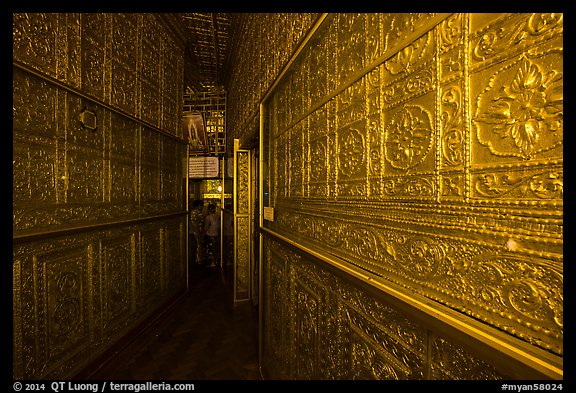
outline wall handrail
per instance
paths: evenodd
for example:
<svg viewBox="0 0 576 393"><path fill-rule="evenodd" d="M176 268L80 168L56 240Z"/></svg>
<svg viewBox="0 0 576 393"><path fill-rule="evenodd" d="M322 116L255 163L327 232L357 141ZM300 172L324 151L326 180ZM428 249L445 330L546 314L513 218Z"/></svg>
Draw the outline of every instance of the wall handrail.
<svg viewBox="0 0 576 393"><path fill-rule="evenodd" d="M339 272L358 281L371 289L371 293L379 295L399 309L420 321L430 330L447 334L469 347L478 348L483 354L491 353L493 357L505 367L511 370L517 370L527 367L534 371L534 378L538 378L559 380L563 379L563 360L543 351L537 350L502 333L488 326L437 303L431 304L432 300L418 297L390 283L379 280L351 267L346 261L336 256L320 252L266 227L260 226L261 233L272 237L295 248L300 251L325 263Z"/></svg>
<svg viewBox="0 0 576 393"><path fill-rule="evenodd" d="M86 232L113 228L123 226L135 225L183 216L189 213L186 211L179 211L171 213L124 220L111 221L102 223L79 226L73 226L61 229L55 230L40 231L33 233L29 233L13 236L13 244L21 243L45 239L49 238L74 234L80 232Z"/></svg>
<svg viewBox="0 0 576 393"><path fill-rule="evenodd" d="M111 105L100 99L91 96L73 87L68 85L57 79L45 74L22 62L14 59L13 62L13 66L23 71L33 75L43 80L48 83L80 97L104 108L139 124L160 134L171 138L180 143L188 145L188 141L181 138L148 122Z"/></svg>

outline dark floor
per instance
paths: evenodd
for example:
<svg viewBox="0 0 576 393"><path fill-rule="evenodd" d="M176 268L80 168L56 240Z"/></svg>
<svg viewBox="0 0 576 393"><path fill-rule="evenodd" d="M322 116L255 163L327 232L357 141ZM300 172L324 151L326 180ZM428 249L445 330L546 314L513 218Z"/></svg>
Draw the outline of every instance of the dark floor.
<svg viewBox="0 0 576 393"><path fill-rule="evenodd" d="M260 380L258 365L258 332L257 307L248 302L233 304L229 280L230 274L219 268L212 268L195 265L190 272L190 292L165 315L89 378L104 380Z"/></svg>

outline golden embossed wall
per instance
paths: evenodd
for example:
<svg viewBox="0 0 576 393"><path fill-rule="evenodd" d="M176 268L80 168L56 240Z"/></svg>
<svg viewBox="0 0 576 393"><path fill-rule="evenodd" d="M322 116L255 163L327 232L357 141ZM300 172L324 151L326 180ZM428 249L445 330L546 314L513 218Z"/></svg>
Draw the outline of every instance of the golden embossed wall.
<svg viewBox="0 0 576 393"><path fill-rule="evenodd" d="M318 14L278 13L266 13L248 14L238 13L232 15L232 22L236 29L231 38L230 47L232 61L227 78L227 145L229 151L233 150L234 139L240 139L240 148L258 147L255 141L257 137L259 108L259 104L284 66L286 65L308 31L318 17Z"/></svg>
<svg viewBox="0 0 576 393"><path fill-rule="evenodd" d="M186 146L181 137L180 122L183 84L183 44L169 17L150 14L13 14L13 89L14 111L13 134L13 242L14 379L68 379L91 362L138 324L158 311L160 306L186 289L185 260L186 208L184 199Z"/></svg>
<svg viewBox="0 0 576 393"><path fill-rule="evenodd" d="M263 221L263 367L272 378L483 379L514 378L562 378L563 336L563 16L559 14L490 14L330 14L321 16L301 50L262 101L263 205L274 209L274 219ZM279 36L291 36L269 26Z"/></svg>

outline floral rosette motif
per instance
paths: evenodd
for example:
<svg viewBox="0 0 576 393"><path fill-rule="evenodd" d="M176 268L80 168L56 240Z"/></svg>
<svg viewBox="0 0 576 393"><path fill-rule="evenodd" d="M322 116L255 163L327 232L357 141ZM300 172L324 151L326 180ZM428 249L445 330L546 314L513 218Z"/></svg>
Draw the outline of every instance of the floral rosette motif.
<svg viewBox="0 0 576 393"><path fill-rule="evenodd" d="M416 166L424 161L431 148L434 132L432 128L430 115L421 107L412 105L407 105L395 114L387 125L385 137L386 158L393 168L407 170Z"/></svg>
<svg viewBox="0 0 576 393"><path fill-rule="evenodd" d="M496 155L518 157L528 161L541 153L552 149L562 144L563 114L563 77L561 72L542 67L524 56L519 61L498 71L490 80L487 86L479 96L476 115L474 119L478 141Z"/></svg>

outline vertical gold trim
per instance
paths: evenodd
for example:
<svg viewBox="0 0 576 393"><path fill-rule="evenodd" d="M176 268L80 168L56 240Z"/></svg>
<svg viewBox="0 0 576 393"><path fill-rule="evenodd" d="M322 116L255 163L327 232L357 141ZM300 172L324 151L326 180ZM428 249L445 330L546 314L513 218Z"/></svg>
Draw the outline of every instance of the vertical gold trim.
<svg viewBox="0 0 576 393"><path fill-rule="evenodd" d="M240 149L239 139L235 139L234 144L234 234L234 302L245 301L250 301L252 294L252 284L251 286L252 277L250 273L252 271L250 254L252 249L251 242L251 237L252 229L250 224L250 220L252 211L252 188L251 183L252 179L251 160L251 150ZM238 268L239 266L238 253L240 249L247 252L248 257L246 262L247 264L240 267L247 270L247 296L240 298L238 294L237 280L239 272ZM238 187L239 177L239 170L246 170L247 178L247 188L246 197L248 201L241 200L241 203L247 202L247 211L240 213L238 210L238 203L239 191ZM240 244L238 233L238 221L240 218L248 220L248 229L247 241ZM247 159L246 164L246 168L239 166L238 160L239 154L245 154ZM242 263L245 261L239 261Z"/></svg>
<svg viewBox="0 0 576 393"><path fill-rule="evenodd" d="M441 151L441 136L442 132L441 121L441 116L436 116L434 127L436 131L434 135L434 140L433 142L436 155L434 159L434 175L436 191L435 192L435 200L437 204L441 204L442 189L443 187L441 179L441 168L442 164ZM434 84L438 86L435 90L435 113L441 113L441 79L440 75L441 63L441 56L439 48L440 44L440 40L438 30L438 28L434 28L432 31L436 49L434 55L435 68L434 79L435 79Z"/></svg>
<svg viewBox="0 0 576 393"><path fill-rule="evenodd" d="M233 239L234 248L233 255L233 299L234 303L236 302L237 288L237 282L236 278L237 274L237 265L238 261L237 252L238 247L237 240L237 234L238 230L237 223L237 212L238 208L237 204L238 194L238 188L237 184L238 180L238 172L237 174L238 163L237 152L239 148L239 139L234 138L234 142L233 151L234 156L233 161L234 161L233 182Z"/></svg>
<svg viewBox="0 0 576 393"><path fill-rule="evenodd" d="M464 168L464 200L466 204L470 203L471 193L471 154L472 144L471 137L472 129L471 131L470 102L470 80L469 61L468 56L464 56L463 61L464 62L463 71L464 113L464 127L463 131L465 136L464 155L463 170ZM463 53L470 53L470 44L469 40L470 32L470 17L466 14L465 19L463 22L463 27L464 31L463 36L464 40L463 45Z"/></svg>
<svg viewBox="0 0 576 393"><path fill-rule="evenodd" d="M221 183L220 188L221 186L220 203L221 208L220 211L220 269L223 271L226 262L224 256L224 217L225 213L224 209L225 205L225 169L226 171L225 164L225 159L222 157L219 158L219 163L221 178Z"/></svg>
<svg viewBox="0 0 576 393"><path fill-rule="evenodd" d="M258 293L258 367L261 379L264 379L262 373L263 330L264 326L263 319L263 291L262 287L263 283L263 241L264 241L262 232L259 229L259 248ZM264 135L264 105L260 102L259 109L259 175L258 179L259 185L259 228L263 228L263 215L264 201L263 197L264 193L263 189L264 167L264 156L266 152L264 150L264 143L263 139Z"/></svg>
<svg viewBox="0 0 576 393"><path fill-rule="evenodd" d="M188 291L190 287L189 286L190 261L189 260L189 227L190 221L189 198L189 143L186 146L186 153L185 160L186 164L185 173L185 195L184 195L186 211L187 213L186 217L185 234L185 249L186 263L185 267L186 277L186 290Z"/></svg>
<svg viewBox="0 0 576 393"><path fill-rule="evenodd" d="M248 182L248 200L247 219L248 231L247 244L248 250L247 254L248 258L248 293L247 300L251 301L253 297L252 291L253 287L252 280L253 282L253 270L252 247L252 235L253 231L252 220L253 215L252 178L253 174L252 169L252 151L248 149L247 154L248 166L247 170Z"/></svg>

